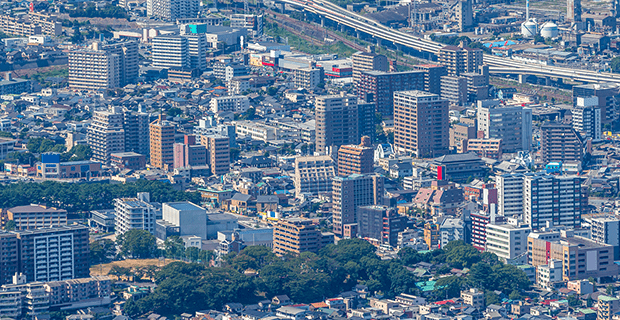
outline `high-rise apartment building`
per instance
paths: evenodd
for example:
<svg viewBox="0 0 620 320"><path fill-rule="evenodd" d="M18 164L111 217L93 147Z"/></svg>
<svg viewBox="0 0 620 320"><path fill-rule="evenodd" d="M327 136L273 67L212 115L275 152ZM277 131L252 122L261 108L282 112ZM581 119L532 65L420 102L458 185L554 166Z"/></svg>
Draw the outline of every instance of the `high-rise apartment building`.
<svg viewBox="0 0 620 320"><path fill-rule="evenodd" d="M366 136L370 137L371 142L375 140L376 133L375 116L375 104L371 102L367 102L363 100L358 100L357 104L358 110L358 133L360 137Z"/></svg>
<svg viewBox="0 0 620 320"><path fill-rule="evenodd" d="M559 123L546 123L541 126L541 149L542 159L544 163L553 162L582 161L583 155L584 142L581 136L571 125Z"/></svg>
<svg viewBox="0 0 620 320"><path fill-rule="evenodd" d="M402 91L394 93L394 148L396 152L403 153L411 153L418 157L437 157L448 153L449 145L449 132L448 101L441 99L438 95L420 91Z"/></svg>
<svg viewBox="0 0 620 320"><path fill-rule="evenodd" d="M354 144L359 141L359 131L357 97L353 95L348 95L343 92L339 95L319 96L315 100L316 124L316 152L323 154L335 153L341 145Z"/></svg>
<svg viewBox="0 0 620 320"><path fill-rule="evenodd" d="M0 256L2 257L0 260L0 285L7 284L12 282L12 276L18 272L19 262L19 256L17 235L15 233L11 233L0 230Z"/></svg>
<svg viewBox="0 0 620 320"><path fill-rule="evenodd" d="M376 175L362 175L354 174L346 177L333 177L333 184L332 198L333 204L333 231L336 236L340 238L352 238L356 237L357 231L357 211L359 206L380 205L383 203L384 186L384 177Z"/></svg>
<svg viewBox="0 0 620 320"><path fill-rule="evenodd" d="M389 64L388 60L386 56L375 53L375 49L374 46L369 46L366 51L360 51L355 53L351 56L353 68L352 67L353 78L354 84L358 84L360 80L360 76L363 71L367 71L372 70L385 72L389 71Z"/></svg>
<svg viewBox="0 0 620 320"><path fill-rule="evenodd" d="M357 82L357 93L359 98L368 102L374 102L375 106L375 112L380 113L384 116L393 115L393 94L395 91L418 90L425 90L425 71L412 70L414 71L396 72L391 73L380 71L362 71L359 77L359 82Z"/></svg>
<svg viewBox="0 0 620 320"><path fill-rule="evenodd" d="M428 64L423 64L419 65L415 65L414 68L416 70L421 70L425 72L424 75L425 82L424 83L424 91L436 94L441 94L441 77L447 75L447 71L446 67L442 65Z"/></svg>
<svg viewBox="0 0 620 320"><path fill-rule="evenodd" d="M598 97L595 96L591 97L577 97L575 107L571 111L573 128L584 138L590 138L594 140L600 140L602 137L602 121L601 110L598 106Z"/></svg>
<svg viewBox="0 0 620 320"><path fill-rule="evenodd" d="M206 146L207 150L207 162L210 168L212 174L219 176L223 175L229 172L230 168L230 150L229 137L222 135L203 135L201 138L201 144Z"/></svg>
<svg viewBox="0 0 620 320"><path fill-rule="evenodd" d="M295 69L293 73L293 80L296 88L300 88L311 89L309 90L315 89L320 84L323 79L323 68L316 68L316 66L310 66L309 68L305 68Z"/></svg>
<svg viewBox="0 0 620 320"><path fill-rule="evenodd" d="M92 153L92 159L104 163L109 163L111 158L111 154L125 151L124 115L119 107L113 107L106 111L94 111L91 123L88 127L87 138L87 142L91 149Z"/></svg>
<svg viewBox="0 0 620 320"><path fill-rule="evenodd" d="M479 67L483 62L483 51L480 49L474 49L466 47L449 46L445 46L438 52L438 63L446 67L448 75L459 76L464 73L477 72Z"/></svg>
<svg viewBox="0 0 620 320"><path fill-rule="evenodd" d="M353 174L369 174L374 172L373 168L374 160L374 150L371 145L370 138L365 136L366 137L362 137L362 141L360 145L344 145L339 148L338 153L338 176L347 176Z"/></svg>
<svg viewBox="0 0 620 320"><path fill-rule="evenodd" d="M523 190L523 220L527 224L534 230L544 227L548 221L553 225L572 227L579 227L581 224L581 215L587 212L588 198L581 188L581 178L575 177L534 174L525 175Z"/></svg>
<svg viewBox="0 0 620 320"><path fill-rule="evenodd" d="M532 146L532 109L521 106L507 106L501 105L499 100L478 100L477 117L478 131L483 131L485 139L502 139L502 151L508 153L520 151L530 151Z"/></svg>
<svg viewBox="0 0 620 320"><path fill-rule="evenodd" d="M281 256L288 254L299 254L303 252L317 252L322 248L327 245L334 242L333 234L329 233L321 233L317 225L313 224L312 220L300 218L287 218L278 220L273 230L273 251L276 255Z"/></svg>
<svg viewBox="0 0 620 320"><path fill-rule="evenodd" d="M614 253L613 260L620 260L620 221L616 216L605 214L607 215L601 215L586 219L591 224L591 239L596 242L611 245L614 249Z"/></svg>
<svg viewBox="0 0 620 320"><path fill-rule="evenodd" d="M150 119L149 114L145 113L130 111L124 111L124 122L123 126L125 133L125 152L133 152L144 155L148 155L150 143L149 138L149 131Z"/></svg>
<svg viewBox="0 0 620 320"><path fill-rule="evenodd" d="M168 69L172 68L179 69L187 69L191 68L191 63L189 41L187 37L179 35L160 35L152 39L152 66L156 68L164 68Z"/></svg>
<svg viewBox="0 0 620 320"><path fill-rule="evenodd" d="M451 104L459 106L462 105L468 101L468 87L467 78L460 76L447 75L441 77L441 98L449 101Z"/></svg>
<svg viewBox="0 0 620 320"><path fill-rule="evenodd" d="M138 193L137 198L120 198L114 200L115 212L115 231L116 235L121 235L130 230L135 229L148 231L153 234L155 234L155 225L157 209L152 205L150 203L150 195L147 193Z"/></svg>
<svg viewBox="0 0 620 320"><path fill-rule="evenodd" d="M523 191L525 175L526 174L517 173L513 174L508 174L498 175L495 177L498 196L498 213L503 216L512 217L519 217L523 212Z"/></svg>
<svg viewBox="0 0 620 320"><path fill-rule="evenodd" d="M25 275L28 282L36 281L43 282L56 281L89 277L90 260L89 245L89 232L87 227L79 225L69 225L60 227L18 231L17 234L19 250L19 271Z"/></svg>
<svg viewBox="0 0 620 320"><path fill-rule="evenodd" d="M163 113L159 118L159 119L151 123L149 128L150 144L150 162L154 167L167 170L168 166L172 166L174 162L173 153L173 149L175 129L174 127L170 122L166 121L166 117Z"/></svg>
<svg viewBox="0 0 620 320"><path fill-rule="evenodd" d="M87 49L78 49L69 51L69 84L72 88L92 90L121 87L136 82L139 74L138 51L138 43L135 41L115 41L102 43L96 42Z"/></svg>
<svg viewBox="0 0 620 320"><path fill-rule="evenodd" d="M201 33L195 34L187 34L183 36L188 39L188 52L190 63L190 69L196 69L200 71L205 71L207 68L207 50L208 46L206 34Z"/></svg>
<svg viewBox="0 0 620 320"><path fill-rule="evenodd" d="M78 49L69 51L68 57L69 77L69 86L74 89L92 90L114 88L120 87L120 78L121 56L116 54L99 49L98 45L96 42L92 49Z"/></svg>
<svg viewBox="0 0 620 320"><path fill-rule="evenodd" d="M138 48L139 46L137 41L109 41L99 45L102 50L114 55L119 55L119 86L123 87L128 84L136 83L139 75L139 58Z"/></svg>
<svg viewBox="0 0 620 320"><path fill-rule="evenodd" d="M374 205L370 206L360 206L357 210L357 235L362 238L367 238L372 241L377 241L378 243L392 246L396 246L398 241L398 233L404 231L407 227L408 218L405 216L399 215L395 209L380 205Z"/></svg>
<svg viewBox="0 0 620 320"><path fill-rule="evenodd" d="M207 150L205 146L201 144L196 144L196 136L192 135L184 135L184 143L174 143L174 168L183 168L197 166L202 166L206 165L207 161Z"/></svg>
<svg viewBox="0 0 620 320"><path fill-rule="evenodd" d="M15 225L15 230L21 230L56 227L67 225L67 211L62 209L58 209L51 207L41 206L43 205L30 204L32 205L19 206L7 209L7 213L8 219L14 221Z"/></svg>
<svg viewBox="0 0 620 320"><path fill-rule="evenodd" d="M573 104L577 104L577 97L591 97L595 96L598 97L598 106L601 111L601 121L604 125L619 118L620 114L620 101L618 101L619 90L620 88L617 84L611 83L596 83L594 84L588 84L573 86ZM568 0L571 1L580 2L580 0Z"/></svg>
<svg viewBox="0 0 620 320"><path fill-rule="evenodd" d="M314 195L318 195L319 193L330 192L332 191L332 179L335 175L334 161L330 156L325 155L321 156L297 157L295 160L295 173L294 177L295 195L298 198L302 197L306 193Z"/></svg>
<svg viewBox="0 0 620 320"><path fill-rule="evenodd" d="M169 21L175 21L176 19L189 18L197 18L200 7L200 0L147 0L147 16L154 16Z"/></svg>

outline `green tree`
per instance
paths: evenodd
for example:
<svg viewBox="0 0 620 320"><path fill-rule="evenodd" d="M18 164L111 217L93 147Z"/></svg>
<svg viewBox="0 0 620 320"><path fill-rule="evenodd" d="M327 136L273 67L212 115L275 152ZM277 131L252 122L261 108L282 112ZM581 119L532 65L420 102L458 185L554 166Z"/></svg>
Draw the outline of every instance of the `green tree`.
<svg viewBox="0 0 620 320"><path fill-rule="evenodd" d="M183 112L180 108L176 107L172 107L166 112L168 116L175 117L180 116Z"/></svg>
<svg viewBox="0 0 620 320"><path fill-rule="evenodd" d="M99 264L108 261L108 257L115 255L116 250L114 242L108 239L101 239L103 240L94 241L90 243L90 256L91 264Z"/></svg>
<svg viewBox="0 0 620 320"><path fill-rule="evenodd" d="M606 288L606 294L612 296L615 294L615 286L614 286L610 284Z"/></svg>
<svg viewBox="0 0 620 320"><path fill-rule="evenodd" d="M495 292L491 291L486 291L485 293L485 297L486 305L497 304L495 305L501 304L501 300L500 298Z"/></svg>
<svg viewBox="0 0 620 320"><path fill-rule="evenodd" d="M10 231L15 230L16 226L16 225L14 220L10 220L5 223L4 228L5 231Z"/></svg>
<svg viewBox="0 0 620 320"><path fill-rule="evenodd" d="M11 138L9 139L15 138L13 134L9 132L5 131L0 131L0 137L5 138Z"/></svg>
<svg viewBox="0 0 620 320"><path fill-rule="evenodd" d="M117 237L117 242L121 248L121 253L126 256L134 258L150 258L154 256L157 250L155 237L149 232L145 230L132 229Z"/></svg>
<svg viewBox="0 0 620 320"><path fill-rule="evenodd" d="M581 300L575 295L573 294L567 297L567 298L569 306L574 307L578 307L582 305Z"/></svg>
<svg viewBox="0 0 620 320"><path fill-rule="evenodd" d="M613 58L610 63L611 68L613 72L618 73L620 72L620 56Z"/></svg>
<svg viewBox="0 0 620 320"><path fill-rule="evenodd" d="M514 300L521 300L522 298L521 294L516 290L514 290L510 293L509 298L509 299Z"/></svg>
<svg viewBox="0 0 620 320"><path fill-rule="evenodd" d="M166 239L164 243L165 256L168 258L174 258L178 259L184 257L185 257L185 245L182 239L178 236L171 236Z"/></svg>

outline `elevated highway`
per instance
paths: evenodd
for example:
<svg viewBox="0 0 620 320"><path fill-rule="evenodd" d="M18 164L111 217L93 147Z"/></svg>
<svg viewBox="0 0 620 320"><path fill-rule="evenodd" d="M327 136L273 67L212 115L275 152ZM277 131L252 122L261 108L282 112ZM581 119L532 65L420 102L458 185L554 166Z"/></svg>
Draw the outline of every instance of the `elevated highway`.
<svg viewBox="0 0 620 320"><path fill-rule="evenodd" d="M434 41L416 37L392 28L383 25L375 21L345 9L326 0L274 0L282 5L286 4L301 8L306 11L340 24L359 32L367 34L380 41L388 41L397 47L401 46L412 49L424 54L435 55L445 45ZM497 74L509 74L532 75L543 77L567 79L584 82L610 82L620 85L620 74L602 73L594 71L526 63L508 58L485 54L484 61L489 67L489 72Z"/></svg>

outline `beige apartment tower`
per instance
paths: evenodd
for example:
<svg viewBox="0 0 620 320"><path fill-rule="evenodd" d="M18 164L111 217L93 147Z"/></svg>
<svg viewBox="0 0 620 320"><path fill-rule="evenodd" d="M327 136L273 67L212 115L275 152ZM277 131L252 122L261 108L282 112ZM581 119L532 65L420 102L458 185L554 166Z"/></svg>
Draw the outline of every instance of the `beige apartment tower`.
<svg viewBox="0 0 620 320"><path fill-rule="evenodd" d="M410 153L420 158L429 158L436 157L448 154L449 146L449 130L448 101L440 98L438 95L429 93L422 91L413 90L394 92L394 148L396 152L403 153Z"/></svg>
<svg viewBox="0 0 620 320"><path fill-rule="evenodd" d="M201 136L201 144L205 145L207 149L207 162L211 170L212 174L219 176L228 173L230 169L230 140L227 136L220 135Z"/></svg>
<svg viewBox="0 0 620 320"><path fill-rule="evenodd" d="M296 197L299 198L306 193L314 195L318 195L319 193L330 192L332 191L332 179L335 175L334 161L330 156L325 155L319 156L299 157L295 159L295 173L294 177L295 193Z"/></svg>
<svg viewBox="0 0 620 320"><path fill-rule="evenodd" d="M68 63L69 69L69 86L74 89L96 90L99 89L116 88L120 86L120 75L121 57L117 54L110 53L102 50L98 50L98 46L94 46L93 49L85 49L73 50L69 52L69 59Z"/></svg>
<svg viewBox="0 0 620 320"><path fill-rule="evenodd" d="M112 153L125 152L125 143L124 116L119 107L114 107L107 111L94 111L93 116L92 123L88 126L87 139L88 144L91 148L92 154L92 159L106 164L110 161Z"/></svg>
<svg viewBox="0 0 620 320"><path fill-rule="evenodd" d="M169 166L172 166L174 161L173 153L173 149L175 128L170 122L166 121L166 117L163 113L157 120L151 123L149 132L150 138L150 164L157 168L168 170Z"/></svg>

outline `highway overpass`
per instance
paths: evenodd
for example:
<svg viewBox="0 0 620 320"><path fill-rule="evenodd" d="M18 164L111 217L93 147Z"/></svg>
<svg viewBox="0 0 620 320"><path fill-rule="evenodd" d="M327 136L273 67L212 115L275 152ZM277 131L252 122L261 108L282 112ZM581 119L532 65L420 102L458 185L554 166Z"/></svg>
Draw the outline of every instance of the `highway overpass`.
<svg viewBox="0 0 620 320"><path fill-rule="evenodd" d="M383 25L375 21L345 9L326 0L274 0L282 6L286 4L296 7L354 30L371 36L380 41L386 41L393 44L398 48L403 47L409 48L430 56L434 55L445 45L438 42L417 37ZM594 71L543 65L518 61L508 58L485 54L484 61L489 67L490 73L503 74L535 75L539 77L560 78L584 82L611 82L620 85L620 74L602 73Z"/></svg>

